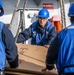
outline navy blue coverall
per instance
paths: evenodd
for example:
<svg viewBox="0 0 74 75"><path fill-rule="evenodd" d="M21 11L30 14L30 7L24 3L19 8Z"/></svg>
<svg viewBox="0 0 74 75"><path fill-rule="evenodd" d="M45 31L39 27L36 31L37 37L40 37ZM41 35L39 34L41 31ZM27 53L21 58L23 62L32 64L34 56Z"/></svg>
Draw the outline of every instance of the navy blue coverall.
<svg viewBox="0 0 74 75"><path fill-rule="evenodd" d="M2 34L2 39L4 44L6 48L5 50L6 54L6 58L11 68L16 68L18 65L18 55L17 46L15 44L13 36L11 32L6 25L3 25Z"/></svg>
<svg viewBox="0 0 74 75"><path fill-rule="evenodd" d="M33 23L30 27L26 29L18 35L17 43L23 43L30 38L32 38L31 44L32 43L34 45L39 45L43 46L46 45L50 45L53 40L57 34L55 28L50 21L47 21L46 25L42 28L39 23L38 21L37 21Z"/></svg>

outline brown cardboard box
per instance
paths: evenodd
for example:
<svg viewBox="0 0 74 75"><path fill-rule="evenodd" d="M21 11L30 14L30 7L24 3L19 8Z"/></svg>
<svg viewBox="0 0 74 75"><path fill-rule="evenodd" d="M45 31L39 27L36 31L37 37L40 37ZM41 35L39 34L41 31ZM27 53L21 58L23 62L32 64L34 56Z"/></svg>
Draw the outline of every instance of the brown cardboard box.
<svg viewBox="0 0 74 75"><path fill-rule="evenodd" d="M42 46L31 45L21 44L16 44L18 48L19 56L19 58L28 62L34 63L34 64L42 66L45 66L45 61L48 48L46 48Z"/></svg>
<svg viewBox="0 0 74 75"><path fill-rule="evenodd" d="M36 46L36 45L16 44L18 49L18 53L19 53L19 58L21 60L21 63L19 64L19 67L15 69L10 69L8 68L6 70L8 74L8 72L12 72L12 75L13 73L18 72L19 73L20 71L23 72L24 71L24 75L26 72L28 72L28 74L32 74L33 73L34 75L58 75L56 70L47 71L47 73L44 74L41 72L42 69L45 68L45 59L46 59L47 50L49 49L42 46ZM9 67L8 63L7 63L7 67ZM20 74L20 75L23 75L23 74ZM13 71L13 72L12 71Z"/></svg>

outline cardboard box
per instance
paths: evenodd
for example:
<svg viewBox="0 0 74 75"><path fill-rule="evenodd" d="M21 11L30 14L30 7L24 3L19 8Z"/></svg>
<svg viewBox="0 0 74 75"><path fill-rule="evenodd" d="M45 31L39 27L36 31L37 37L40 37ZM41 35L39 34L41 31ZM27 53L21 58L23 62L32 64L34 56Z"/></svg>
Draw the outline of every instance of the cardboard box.
<svg viewBox="0 0 74 75"><path fill-rule="evenodd" d="M18 65L20 66L15 69L13 69L9 68L9 64L7 62L7 64L6 68L7 66L6 70L7 74L9 72L11 72L11 74L15 73L21 73L22 72L23 73L23 71L25 75L26 72L28 72L28 74L32 74L33 73L35 75L50 75L48 74L53 75L58 75L57 71L55 69L45 72L47 73L42 73L41 71L44 67L45 69L45 64L46 56L48 48L46 48L42 46L31 45L21 44L16 44L18 49L19 57L19 58L21 61L22 62ZM23 75L24 74L20 74L21 75ZM19 75L19 74L18 74L18 75Z"/></svg>
<svg viewBox="0 0 74 75"><path fill-rule="evenodd" d="M43 66L44 68L45 64L46 56L48 48L46 48L43 46L30 45L24 44L16 44L18 48L19 56L19 58L25 61L33 63L37 65Z"/></svg>

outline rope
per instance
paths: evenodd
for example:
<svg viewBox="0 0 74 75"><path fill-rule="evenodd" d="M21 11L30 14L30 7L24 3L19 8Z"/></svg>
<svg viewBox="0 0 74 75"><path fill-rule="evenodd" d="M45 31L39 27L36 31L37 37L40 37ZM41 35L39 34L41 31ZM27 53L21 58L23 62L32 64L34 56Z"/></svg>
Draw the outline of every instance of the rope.
<svg viewBox="0 0 74 75"><path fill-rule="evenodd" d="M62 9L63 11L62 5L62 1L60 0L60 8L61 16L62 28L63 26L63 14L62 16L63 12Z"/></svg>
<svg viewBox="0 0 74 75"><path fill-rule="evenodd" d="M62 0L63 11L63 15L64 25L63 26L65 29L66 25L66 19L65 16L66 18L65 14L65 10L64 6L65 8L64 4L64 0Z"/></svg>
<svg viewBox="0 0 74 75"><path fill-rule="evenodd" d="M64 4L64 0L60 0L60 6L61 18L62 24L64 29L66 26L66 22L65 13Z"/></svg>
<svg viewBox="0 0 74 75"><path fill-rule="evenodd" d="M28 1L29 0L25 0L22 12L22 15L21 15L18 27L15 38L15 43L17 40L17 39L20 27L21 27L23 17L25 8Z"/></svg>
<svg viewBox="0 0 74 75"><path fill-rule="evenodd" d="M18 8L18 6L20 2L20 0L17 0L17 2L13 13L11 21L9 26L10 30L13 22L13 20L14 18L17 10Z"/></svg>

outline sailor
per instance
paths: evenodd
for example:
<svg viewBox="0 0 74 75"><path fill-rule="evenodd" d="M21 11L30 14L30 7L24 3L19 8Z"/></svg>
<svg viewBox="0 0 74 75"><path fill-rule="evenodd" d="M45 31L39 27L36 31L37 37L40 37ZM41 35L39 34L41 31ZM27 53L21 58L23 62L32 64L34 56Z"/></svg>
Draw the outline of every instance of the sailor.
<svg viewBox="0 0 74 75"><path fill-rule="evenodd" d="M31 24L29 28L25 29L24 31L19 33L17 40L17 43L23 43L30 38L32 38L31 43L33 45L37 45L44 46L48 48L55 37L57 35L54 25L51 25L53 24L49 21L48 20L48 19L50 15L48 10L44 8L43 8L39 11L38 16L38 20Z"/></svg>
<svg viewBox="0 0 74 75"><path fill-rule="evenodd" d="M62 30L56 37L51 44L49 49L48 50L46 58L46 68L41 71L45 72L47 69L50 70L54 68L54 64L56 63L56 65L59 75L74 75L74 3L72 3L69 9L69 13L68 14L70 18L71 24L71 25Z"/></svg>
<svg viewBox="0 0 74 75"><path fill-rule="evenodd" d="M0 21L0 75L4 75L4 69L6 66L6 60L7 60L11 68L15 68L18 67L18 55L17 46L15 44L13 36L11 32L8 28L4 23ZM0 0L0 17L4 15L4 10L2 6L2 1Z"/></svg>

